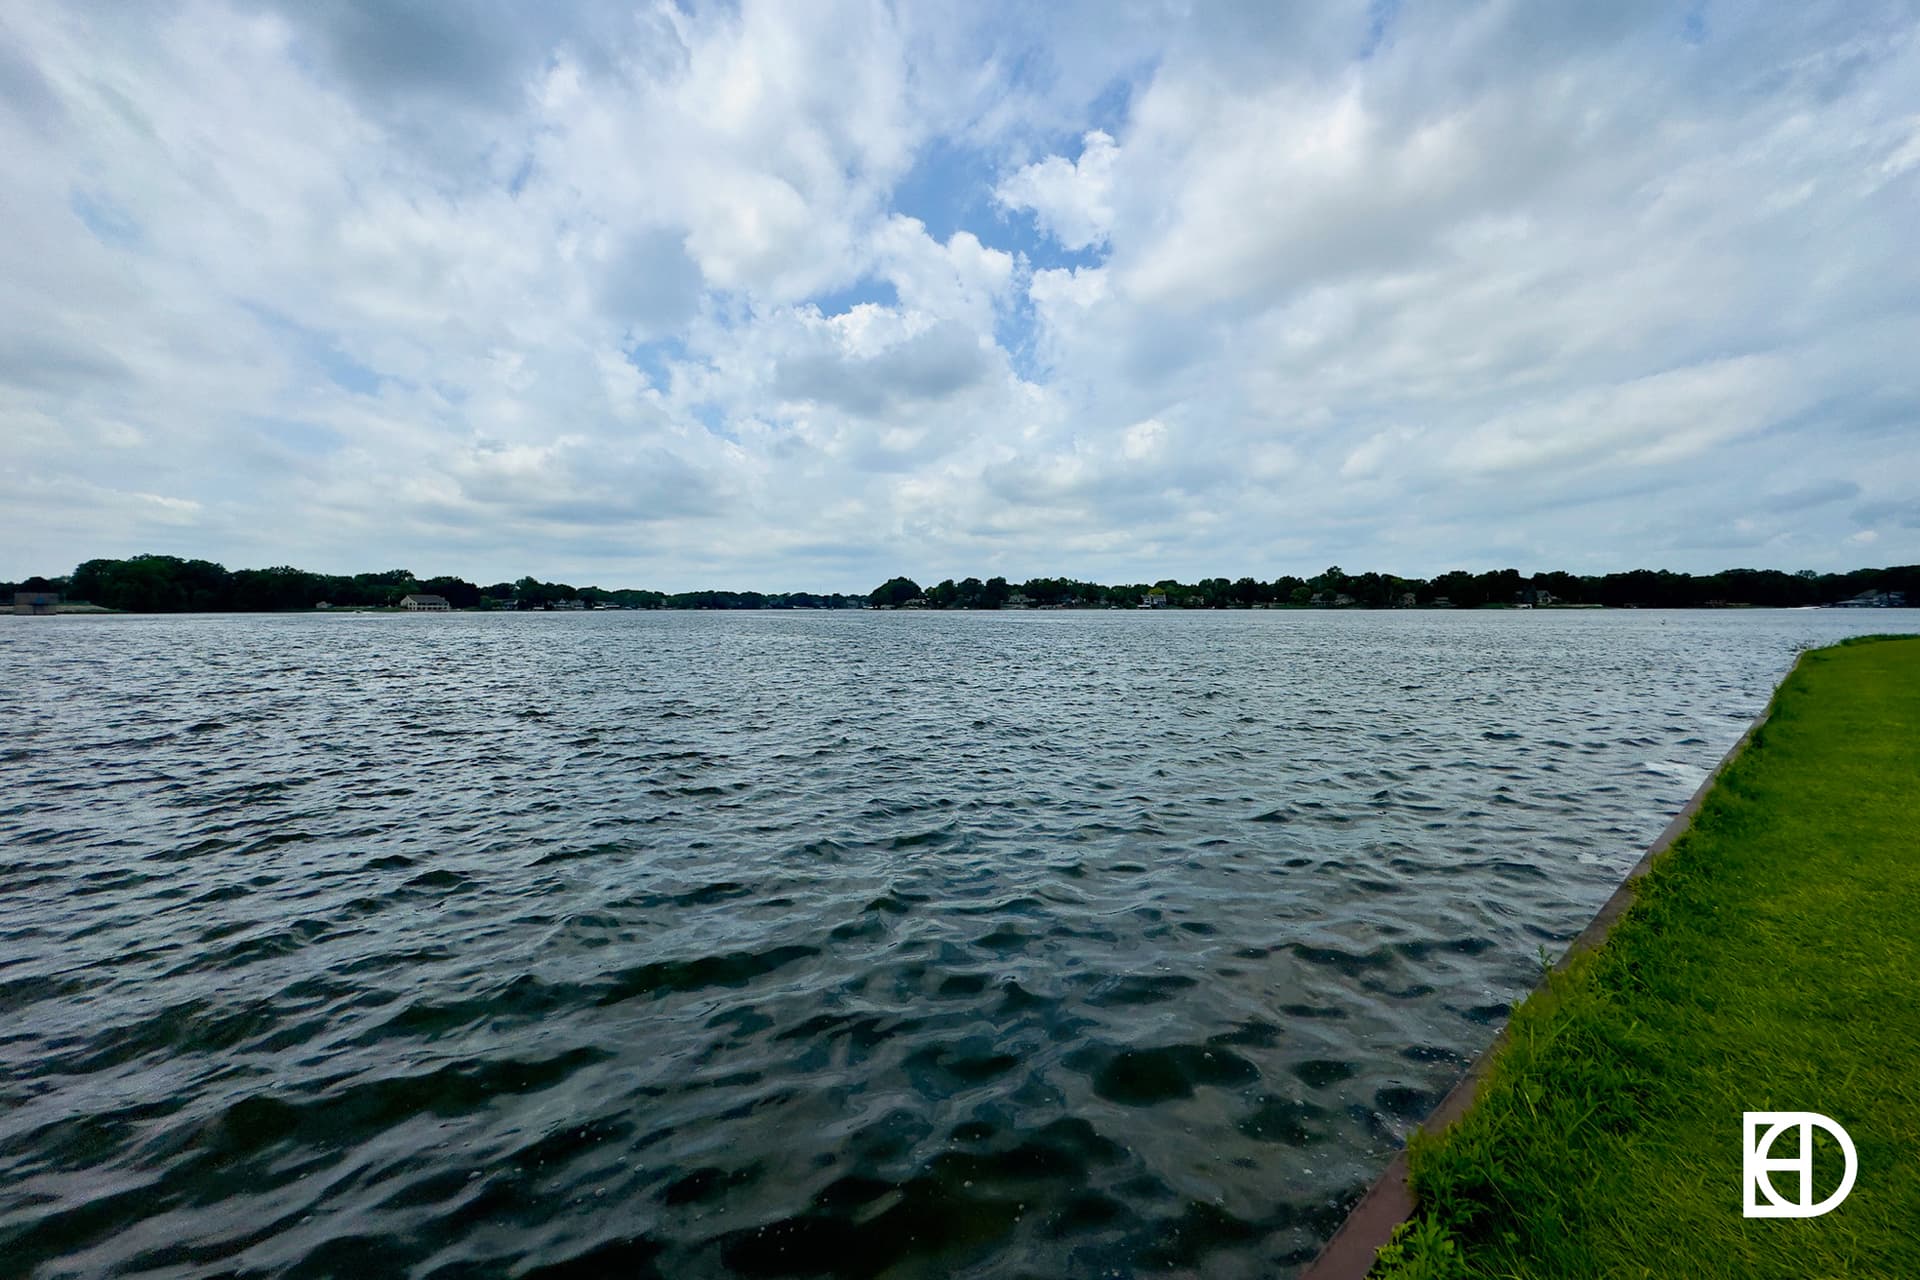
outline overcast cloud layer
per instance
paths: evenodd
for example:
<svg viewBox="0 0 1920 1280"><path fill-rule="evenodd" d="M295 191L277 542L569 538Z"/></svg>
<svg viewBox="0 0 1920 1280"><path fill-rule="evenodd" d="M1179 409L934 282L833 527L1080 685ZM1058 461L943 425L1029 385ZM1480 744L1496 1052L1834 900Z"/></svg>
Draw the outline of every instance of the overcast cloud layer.
<svg viewBox="0 0 1920 1280"><path fill-rule="evenodd" d="M1840 568L1920 560L1920 15L1913 4L1316 4L1155 0L1043 5L806 3L549 5L368 0L119 4L13 2L0 20L0 577L69 570L80 558L150 551L333 571L387 568L639 587L865 590L887 575L1070 574L1102 581L1348 570Z"/></svg>

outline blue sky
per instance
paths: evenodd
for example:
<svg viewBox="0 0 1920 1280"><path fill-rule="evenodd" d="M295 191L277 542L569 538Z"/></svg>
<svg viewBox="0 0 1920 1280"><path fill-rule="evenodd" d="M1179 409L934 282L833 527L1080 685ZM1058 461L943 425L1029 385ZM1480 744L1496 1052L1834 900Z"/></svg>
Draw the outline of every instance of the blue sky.
<svg viewBox="0 0 1920 1280"><path fill-rule="evenodd" d="M612 586L865 590L884 577L1067 574L1109 581L1354 569L1852 567L1920 558L1920 17L1913 4L1246 3L1168 0L1089 4L314 2L24 3L0 13L0 209L0 577L65 571L82 558L150 551L339 571L400 565L489 581L525 574Z"/></svg>

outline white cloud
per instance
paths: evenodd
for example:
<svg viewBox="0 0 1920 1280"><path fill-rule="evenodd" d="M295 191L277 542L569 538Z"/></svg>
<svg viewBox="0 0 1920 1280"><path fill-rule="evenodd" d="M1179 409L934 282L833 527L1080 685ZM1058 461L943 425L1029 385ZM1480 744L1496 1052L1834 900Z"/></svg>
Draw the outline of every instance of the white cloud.
<svg viewBox="0 0 1920 1280"><path fill-rule="evenodd" d="M1453 460L1466 471L1499 472L1600 461L1626 467L1680 462L1742 434L1762 430L1803 406L1803 394L1777 359L1749 356L1664 372L1628 382L1585 389L1548 402L1504 414L1471 430L1453 451Z"/></svg>
<svg viewBox="0 0 1920 1280"><path fill-rule="evenodd" d="M991 333L997 308L1002 304L1014 279L1014 258L1005 251L988 248L970 231L956 231L943 246L931 238L918 220L896 216L877 230L872 250L880 273L893 285L902 306L914 312L966 323L978 333Z"/></svg>
<svg viewBox="0 0 1920 1280"><path fill-rule="evenodd" d="M1167 432L1165 424L1155 419L1149 419L1127 428L1121 435L1121 455L1131 461L1142 461L1158 458L1163 453Z"/></svg>
<svg viewBox="0 0 1920 1280"><path fill-rule="evenodd" d="M1351 451L1340 465L1339 474L1347 479L1364 479L1378 475L1418 437L1419 432L1394 426L1366 438Z"/></svg>
<svg viewBox="0 0 1920 1280"><path fill-rule="evenodd" d="M995 200L1005 208L1032 211L1042 227L1065 248L1072 250L1088 249L1106 242L1114 220L1113 201L1114 170L1118 150L1111 135L1096 129L1085 134L1079 159L1071 162L1057 155L1023 167L1002 181L994 191Z"/></svg>

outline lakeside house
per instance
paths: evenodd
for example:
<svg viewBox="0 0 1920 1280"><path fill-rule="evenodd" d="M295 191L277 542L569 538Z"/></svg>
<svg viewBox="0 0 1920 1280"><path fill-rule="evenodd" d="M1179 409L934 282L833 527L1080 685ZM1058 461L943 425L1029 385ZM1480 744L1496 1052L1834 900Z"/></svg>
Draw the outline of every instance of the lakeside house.
<svg viewBox="0 0 1920 1280"><path fill-rule="evenodd" d="M450 604L444 597L432 594L408 594L400 602L402 608L408 611L450 611Z"/></svg>
<svg viewBox="0 0 1920 1280"><path fill-rule="evenodd" d="M61 597L58 593L24 591L15 593L13 601L13 612L18 615L31 615L48 616L56 613Z"/></svg>
<svg viewBox="0 0 1920 1280"><path fill-rule="evenodd" d="M1166 608L1168 604L1168 597L1163 589L1155 588L1146 592L1139 607L1152 609L1159 608Z"/></svg>
<svg viewBox="0 0 1920 1280"><path fill-rule="evenodd" d="M1848 599L1837 602L1833 607L1842 608L1898 608L1905 607L1907 603L1906 593L1898 591L1878 591L1868 590Z"/></svg>

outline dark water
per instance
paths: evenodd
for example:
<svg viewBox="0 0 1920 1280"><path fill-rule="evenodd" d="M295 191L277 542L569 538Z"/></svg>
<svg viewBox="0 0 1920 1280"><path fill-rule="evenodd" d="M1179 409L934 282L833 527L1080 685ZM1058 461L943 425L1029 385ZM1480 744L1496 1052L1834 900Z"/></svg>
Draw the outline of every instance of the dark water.
<svg viewBox="0 0 1920 1280"><path fill-rule="evenodd" d="M1915 622L1891 613L623 615L0 619L0 1273L25 1275L840 1276L1273 1276L1304 1260L1531 983L1541 946L1557 953L1763 703L1799 644Z"/></svg>

